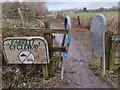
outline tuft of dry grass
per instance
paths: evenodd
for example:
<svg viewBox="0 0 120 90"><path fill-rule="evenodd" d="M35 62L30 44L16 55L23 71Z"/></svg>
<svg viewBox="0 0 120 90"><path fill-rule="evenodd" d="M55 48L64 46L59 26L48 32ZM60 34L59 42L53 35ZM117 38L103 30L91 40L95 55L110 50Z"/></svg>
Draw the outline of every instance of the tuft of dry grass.
<svg viewBox="0 0 120 90"><path fill-rule="evenodd" d="M116 16L108 17L110 16L106 17L107 21L107 31L113 32L113 34L119 34L118 31L118 17Z"/></svg>

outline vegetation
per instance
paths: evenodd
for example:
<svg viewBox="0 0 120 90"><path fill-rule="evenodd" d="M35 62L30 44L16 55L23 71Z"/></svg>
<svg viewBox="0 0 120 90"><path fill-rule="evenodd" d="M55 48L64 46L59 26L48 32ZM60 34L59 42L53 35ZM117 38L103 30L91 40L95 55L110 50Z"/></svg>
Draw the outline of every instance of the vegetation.
<svg viewBox="0 0 120 90"><path fill-rule="evenodd" d="M46 7L45 6L44 7L45 3L37 3L39 2L31 3L23 3L13 2L15 3L5 2L7 3L3 3L3 17L2 21L3 27L21 27L21 21L18 9L19 7L21 11L23 16L23 19L27 20L36 18L42 18L42 16L44 16L47 11ZM54 80L51 80L51 79L47 81L42 78L42 74L41 72L35 73L30 78L29 75L30 75L29 72L23 75L23 73L21 73L17 66L7 67L9 66L4 66L3 69L3 81L2 83L4 88L14 87L15 88L31 88L38 87L36 88L44 87L45 84L49 84L53 82L60 82L59 77L60 79L60 75L58 74L55 75L55 78L58 78L58 80L51 78ZM108 23L107 24L107 30L115 32L119 31L118 30L118 21L117 23L118 17L118 12L116 11L110 11L108 12L86 12L72 13L66 14L73 18L77 18L77 16L80 16L80 19L84 19L83 18L88 20L89 23L88 24L90 25L91 22L89 22L90 20L87 18L91 18L95 16L95 15L100 13L101 14L105 15L107 18L107 22L110 22ZM36 28L40 27L39 23L36 22L36 20L31 20L31 22L26 21L25 25L23 25L27 28ZM15 32L11 31L12 33L13 34L9 33L6 34L4 30L3 33L2 31L3 36L2 38L10 36L21 36L25 35L23 32L20 32L24 34L16 34ZM36 35L41 34L36 32L34 33L36 34L32 33L31 35L30 32L27 32L30 34L27 34L27 35L32 36L32 35ZM58 13L56 14L48 14L48 16L57 16L58 14ZM88 8L84 8L84 11L88 10L86 9ZM86 23L83 23L85 27L86 25L87 27ZM28 70L30 68L32 68L28 66ZM31 70L34 70L34 66L33 69ZM37 68L40 69L40 68L41 67ZM116 17L113 17L114 16ZM113 31L114 30L116 31Z"/></svg>
<svg viewBox="0 0 120 90"><path fill-rule="evenodd" d="M107 21L107 31L109 31L115 34L119 34L118 31L118 21L119 21L117 16L113 15L115 16L108 16L106 17Z"/></svg>
<svg viewBox="0 0 120 90"><path fill-rule="evenodd" d="M2 13L4 18L15 19L21 18L20 17L18 7L20 9L24 18L24 19L28 20L35 17L40 17L40 18L45 15L46 11L47 13L47 8L45 7L45 3L43 2L4 2L2 5L3 9L2 7Z"/></svg>
<svg viewBox="0 0 120 90"><path fill-rule="evenodd" d="M2 28L19 28L23 27L28 28L38 28L43 27L39 24L41 23L37 20L39 19L41 20L47 11L46 6L45 8L45 3L39 2L6 2L2 4L2 17L3 15L2 22ZM5 62L3 55L2 57L2 71L2 77L3 81L2 84L3 88L9 88L11 87L16 88L20 88L27 87L25 88L32 87L37 87L36 84L37 81L41 83L38 83L42 86L44 84L40 84L47 81L43 81L42 74L40 73L36 73L29 78L29 77L26 75L30 73L28 72L24 74L20 72L19 67L20 66L15 65L7 66ZM26 31L27 33L26 35L21 29L17 31L17 33L12 30L9 32L2 29L2 39L9 37L13 37L28 36L39 36L37 35L41 33L36 33L34 30L34 33L29 32L31 31ZM28 66L29 69L30 67L32 71L35 68L33 67ZM23 24L21 21L21 20L25 22ZM26 68L27 67L24 67L24 71ZM13 67L15 68L12 68Z"/></svg>
<svg viewBox="0 0 120 90"><path fill-rule="evenodd" d="M108 12L83 12L77 13L73 13L65 14L73 18L77 18L77 16L80 16L80 18L85 18L83 19L87 18L86 19L94 17L96 14L102 14L106 16L118 16L118 12L116 11L112 11ZM48 14L48 16L56 16L58 14Z"/></svg>
<svg viewBox="0 0 120 90"><path fill-rule="evenodd" d="M118 14L118 12L83 12L79 13L68 14L66 14L74 18L78 16L80 16L82 18L91 18L95 16L97 14L102 14L106 16L113 16Z"/></svg>

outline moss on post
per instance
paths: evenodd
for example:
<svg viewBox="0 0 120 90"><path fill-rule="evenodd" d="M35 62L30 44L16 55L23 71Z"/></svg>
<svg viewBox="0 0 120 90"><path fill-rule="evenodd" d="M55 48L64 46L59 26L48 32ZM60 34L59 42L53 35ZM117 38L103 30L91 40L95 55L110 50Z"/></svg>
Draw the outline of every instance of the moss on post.
<svg viewBox="0 0 120 90"><path fill-rule="evenodd" d="M112 44L110 55L109 59L110 58L109 66L108 70L109 68L109 71L112 71L114 69L115 59L116 55L116 51L118 43L115 41L113 41Z"/></svg>
<svg viewBox="0 0 120 90"><path fill-rule="evenodd" d="M106 67L108 70L109 66L109 58L111 49L112 41L112 37L111 39L112 33L109 31L105 33L105 53L106 63Z"/></svg>
<svg viewBox="0 0 120 90"><path fill-rule="evenodd" d="M46 81L49 77L48 74L48 68L47 63L46 65L42 65L42 69L43 77Z"/></svg>

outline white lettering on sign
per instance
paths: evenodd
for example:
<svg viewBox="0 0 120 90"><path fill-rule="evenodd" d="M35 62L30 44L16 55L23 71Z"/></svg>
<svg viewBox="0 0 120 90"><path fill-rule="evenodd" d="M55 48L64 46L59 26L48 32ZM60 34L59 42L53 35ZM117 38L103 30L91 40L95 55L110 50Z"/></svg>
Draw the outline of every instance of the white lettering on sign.
<svg viewBox="0 0 120 90"><path fill-rule="evenodd" d="M8 62L8 63L13 64L45 64L49 63L49 55L48 44L46 40L47 39L45 39L42 37L11 37L9 38L5 38L7 39L3 40L3 49L5 57Z"/></svg>

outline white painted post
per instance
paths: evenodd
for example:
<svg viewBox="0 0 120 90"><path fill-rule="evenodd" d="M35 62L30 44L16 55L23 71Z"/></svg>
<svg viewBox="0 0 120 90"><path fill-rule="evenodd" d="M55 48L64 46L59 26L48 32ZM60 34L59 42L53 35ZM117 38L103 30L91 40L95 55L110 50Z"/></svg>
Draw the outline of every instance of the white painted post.
<svg viewBox="0 0 120 90"><path fill-rule="evenodd" d="M70 45L71 39L71 37L70 36L72 27L71 26L71 18L68 16L66 16L65 19L65 29L68 29L68 34L65 44L66 42L66 46L68 49L64 52L63 56L64 54L63 59L61 73L61 79L65 78L64 77L64 69L65 61L67 60L68 54L68 50Z"/></svg>
<svg viewBox="0 0 120 90"><path fill-rule="evenodd" d="M104 77L106 69L106 65L105 54L105 33L103 33L103 62L102 60L103 64L102 68L103 68L102 74Z"/></svg>
<svg viewBox="0 0 120 90"><path fill-rule="evenodd" d="M100 57L102 57L102 75L104 76L105 74L106 65L105 56L105 39L106 25L106 20L105 16L101 14L97 14L93 19L91 27L91 34L92 40L91 38L92 44L92 50L94 54L92 54L96 56L94 57L97 57L98 60L101 60Z"/></svg>

